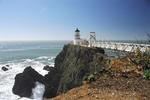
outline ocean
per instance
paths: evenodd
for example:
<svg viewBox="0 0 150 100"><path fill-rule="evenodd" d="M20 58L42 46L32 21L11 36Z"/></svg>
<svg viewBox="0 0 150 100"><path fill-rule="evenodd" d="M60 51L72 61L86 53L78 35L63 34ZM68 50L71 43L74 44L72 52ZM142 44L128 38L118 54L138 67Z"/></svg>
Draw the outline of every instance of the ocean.
<svg viewBox="0 0 150 100"><path fill-rule="evenodd" d="M45 65L54 66L54 60L56 56L62 49L65 43L66 44L70 42L68 41L27 41L21 41L13 42L15 41L11 41L7 42L0 42L0 100L31 100L26 98L21 98L18 96L13 94L12 92L12 88L14 84L14 79L16 75L17 74L22 72L27 66L31 66L37 71L41 74L44 75L48 73L47 71L43 70L43 68ZM34 94L33 98L36 100L41 100L42 98L42 89L44 88L41 84L37 83L38 84L36 90L34 90L32 91L41 92L39 93ZM9 65L8 69L9 69L8 71L4 71L1 69L3 66L7 66ZM39 90L41 91L38 91Z"/></svg>

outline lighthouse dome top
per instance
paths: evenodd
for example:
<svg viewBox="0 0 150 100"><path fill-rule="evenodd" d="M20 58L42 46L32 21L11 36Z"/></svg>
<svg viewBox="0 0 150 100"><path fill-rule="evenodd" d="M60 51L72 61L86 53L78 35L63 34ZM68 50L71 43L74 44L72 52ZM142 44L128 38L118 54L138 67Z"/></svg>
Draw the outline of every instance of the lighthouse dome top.
<svg viewBox="0 0 150 100"><path fill-rule="evenodd" d="M76 32L80 32L80 30L78 28L74 31Z"/></svg>

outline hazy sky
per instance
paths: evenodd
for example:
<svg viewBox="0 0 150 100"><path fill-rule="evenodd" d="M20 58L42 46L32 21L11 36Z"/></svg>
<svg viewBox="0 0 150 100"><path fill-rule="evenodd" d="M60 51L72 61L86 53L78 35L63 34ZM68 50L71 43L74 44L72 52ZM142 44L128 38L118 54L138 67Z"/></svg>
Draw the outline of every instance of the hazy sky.
<svg viewBox="0 0 150 100"><path fill-rule="evenodd" d="M0 40L69 40L73 39L74 33L75 28L78 27L81 32L81 36L84 38L88 38L90 31L95 31L98 39L128 40L135 39L146 39L146 32L150 32L150 0L0 0Z"/></svg>

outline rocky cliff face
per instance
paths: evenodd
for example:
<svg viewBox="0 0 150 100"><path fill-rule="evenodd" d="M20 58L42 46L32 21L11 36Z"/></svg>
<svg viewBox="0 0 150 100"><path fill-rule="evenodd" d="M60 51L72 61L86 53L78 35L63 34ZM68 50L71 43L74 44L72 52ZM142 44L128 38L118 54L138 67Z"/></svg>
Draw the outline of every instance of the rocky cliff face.
<svg viewBox="0 0 150 100"><path fill-rule="evenodd" d="M55 60L55 66L45 77L46 86L46 90L44 96L48 98L49 97L53 97L60 93L65 92L68 90L77 86L79 86L82 84L83 78L86 74L94 73L95 72L99 72L107 69L108 68L106 65L107 61L105 56L104 51L102 48L91 48L74 45L65 45L62 51L57 56Z"/></svg>

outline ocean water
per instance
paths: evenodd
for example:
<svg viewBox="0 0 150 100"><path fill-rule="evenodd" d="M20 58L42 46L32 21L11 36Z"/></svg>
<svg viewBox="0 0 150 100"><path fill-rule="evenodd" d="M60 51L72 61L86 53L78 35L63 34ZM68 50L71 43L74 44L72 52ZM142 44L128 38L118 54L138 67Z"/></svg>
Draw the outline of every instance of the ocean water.
<svg viewBox="0 0 150 100"><path fill-rule="evenodd" d="M44 75L48 73L47 71L43 70L43 67L46 65L54 66L54 60L56 56L62 49L65 43L66 44L70 42L68 41L31 41L26 42L24 41L12 42L8 41L10 42L0 42L0 100L38 100L42 100L42 96L44 91L44 85L41 84L37 82L36 85L36 87L32 90L34 93L32 97L33 99L24 98L20 98L19 96L13 94L12 92L12 88L14 84L14 79L16 75L17 74L22 72L27 66L31 66L37 71L41 74ZM9 65L8 69L10 69L7 71L3 71L1 68L4 66L6 66Z"/></svg>

